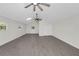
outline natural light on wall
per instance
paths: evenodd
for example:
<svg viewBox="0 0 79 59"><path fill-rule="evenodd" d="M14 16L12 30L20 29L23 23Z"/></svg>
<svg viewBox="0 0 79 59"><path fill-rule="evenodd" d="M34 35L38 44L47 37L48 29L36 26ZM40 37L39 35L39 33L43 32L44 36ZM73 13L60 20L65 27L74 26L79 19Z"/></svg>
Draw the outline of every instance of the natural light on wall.
<svg viewBox="0 0 79 59"><path fill-rule="evenodd" d="M32 18L27 18L26 21L32 20Z"/></svg>

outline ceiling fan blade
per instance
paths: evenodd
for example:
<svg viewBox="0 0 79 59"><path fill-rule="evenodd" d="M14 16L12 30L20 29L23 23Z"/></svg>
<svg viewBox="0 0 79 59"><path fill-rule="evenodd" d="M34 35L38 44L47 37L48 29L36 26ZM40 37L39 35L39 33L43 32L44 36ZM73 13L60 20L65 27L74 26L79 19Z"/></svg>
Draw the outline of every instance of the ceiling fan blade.
<svg viewBox="0 0 79 59"><path fill-rule="evenodd" d="M29 7L34 4L32 3L24 7L27 8Z"/></svg>
<svg viewBox="0 0 79 59"><path fill-rule="evenodd" d="M43 10L39 4L37 4L38 7L42 12Z"/></svg>
<svg viewBox="0 0 79 59"><path fill-rule="evenodd" d="M45 6L50 7L50 5L46 3L40 3L40 4Z"/></svg>
<svg viewBox="0 0 79 59"><path fill-rule="evenodd" d="M36 11L36 7L37 6L33 5L33 11Z"/></svg>

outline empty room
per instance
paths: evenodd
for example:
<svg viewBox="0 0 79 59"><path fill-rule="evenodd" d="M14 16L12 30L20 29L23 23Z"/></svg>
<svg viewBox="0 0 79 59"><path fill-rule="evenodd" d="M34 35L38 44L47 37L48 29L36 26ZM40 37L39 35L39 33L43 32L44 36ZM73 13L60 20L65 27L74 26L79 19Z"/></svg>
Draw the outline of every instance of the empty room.
<svg viewBox="0 0 79 59"><path fill-rule="evenodd" d="M79 3L0 3L0 56L79 56Z"/></svg>

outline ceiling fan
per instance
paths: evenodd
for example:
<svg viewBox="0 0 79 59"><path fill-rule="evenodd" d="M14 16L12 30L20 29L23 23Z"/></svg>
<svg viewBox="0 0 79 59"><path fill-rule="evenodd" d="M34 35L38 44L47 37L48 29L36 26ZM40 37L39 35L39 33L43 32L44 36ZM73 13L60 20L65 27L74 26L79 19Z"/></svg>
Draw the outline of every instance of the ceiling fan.
<svg viewBox="0 0 79 59"><path fill-rule="evenodd" d="M24 7L27 8L33 5L33 11L36 11L36 7L38 7L42 12L43 10L42 6L41 8L42 5L48 7L50 7L50 5L46 3L31 3L28 5Z"/></svg>

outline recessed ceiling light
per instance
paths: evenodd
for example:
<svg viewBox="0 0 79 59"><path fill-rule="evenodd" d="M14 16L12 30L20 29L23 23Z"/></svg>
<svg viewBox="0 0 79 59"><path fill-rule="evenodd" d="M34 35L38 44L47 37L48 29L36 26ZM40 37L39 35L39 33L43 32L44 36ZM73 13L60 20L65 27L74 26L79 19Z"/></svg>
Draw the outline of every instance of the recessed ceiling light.
<svg viewBox="0 0 79 59"><path fill-rule="evenodd" d="M27 18L26 21L32 20L32 18Z"/></svg>

